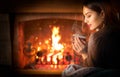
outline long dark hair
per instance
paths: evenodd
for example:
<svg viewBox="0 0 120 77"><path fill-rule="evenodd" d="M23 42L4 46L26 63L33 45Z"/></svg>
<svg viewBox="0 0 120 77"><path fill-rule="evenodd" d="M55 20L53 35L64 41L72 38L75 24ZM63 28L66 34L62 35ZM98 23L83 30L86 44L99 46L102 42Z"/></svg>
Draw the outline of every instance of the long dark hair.
<svg viewBox="0 0 120 77"><path fill-rule="evenodd" d="M99 14L102 12L100 11L104 11L105 15L104 23L106 27L112 27L116 26L119 27L120 25L119 26L120 22L118 9L114 7L114 6L111 2L110 0L108 1L109 0L104 1L106 0L102 1L104 0L84 0L83 5L84 6L88 7L90 9L95 11Z"/></svg>

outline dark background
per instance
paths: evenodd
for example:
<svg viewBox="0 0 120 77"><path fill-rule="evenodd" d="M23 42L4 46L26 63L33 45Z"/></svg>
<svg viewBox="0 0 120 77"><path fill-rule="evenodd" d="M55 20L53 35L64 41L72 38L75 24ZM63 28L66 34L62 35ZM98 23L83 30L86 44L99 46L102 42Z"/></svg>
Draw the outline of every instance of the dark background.
<svg viewBox="0 0 120 77"><path fill-rule="evenodd" d="M82 0L0 0L0 12L20 12L18 13L23 12L21 13L26 12L34 12L36 13L39 12L37 13L42 12L44 13L45 12L49 13L47 12L52 12L56 13L54 12L60 12L58 13L63 12L61 13L66 12L81 12L80 7L81 9L81 3L84 1ZM114 3L116 7L119 7L119 0L111 0L112 2L113 3ZM110 0L106 0L104 1L108 1Z"/></svg>

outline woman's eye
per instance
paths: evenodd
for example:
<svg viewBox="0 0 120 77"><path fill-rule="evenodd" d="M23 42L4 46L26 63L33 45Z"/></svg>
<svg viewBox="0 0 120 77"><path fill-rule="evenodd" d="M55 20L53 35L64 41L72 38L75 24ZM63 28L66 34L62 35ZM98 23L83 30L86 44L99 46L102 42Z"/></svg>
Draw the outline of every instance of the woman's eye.
<svg viewBox="0 0 120 77"><path fill-rule="evenodd" d="M88 15L87 18L91 17L91 15Z"/></svg>

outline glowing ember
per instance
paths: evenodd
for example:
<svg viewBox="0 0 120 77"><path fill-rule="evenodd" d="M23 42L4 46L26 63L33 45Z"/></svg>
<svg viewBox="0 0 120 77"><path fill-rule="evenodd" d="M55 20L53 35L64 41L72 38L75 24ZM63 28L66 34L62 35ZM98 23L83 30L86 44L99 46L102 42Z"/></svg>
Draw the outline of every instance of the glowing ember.
<svg viewBox="0 0 120 77"><path fill-rule="evenodd" d="M38 46L37 51L40 51L42 49L39 47Z"/></svg>

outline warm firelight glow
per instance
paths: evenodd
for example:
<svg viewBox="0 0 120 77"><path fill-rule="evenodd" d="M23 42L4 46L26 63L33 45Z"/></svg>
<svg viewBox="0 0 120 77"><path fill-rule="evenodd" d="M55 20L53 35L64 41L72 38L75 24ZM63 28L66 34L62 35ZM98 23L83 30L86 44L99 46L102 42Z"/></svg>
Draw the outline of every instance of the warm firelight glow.
<svg viewBox="0 0 120 77"><path fill-rule="evenodd" d="M53 50L60 50L64 48L65 47L61 44L59 44L59 42L61 38L61 36L59 34L59 27L53 27L52 32L53 33L52 36L52 44Z"/></svg>
<svg viewBox="0 0 120 77"><path fill-rule="evenodd" d="M36 56L36 60L37 59L40 57Z"/></svg>
<svg viewBox="0 0 120 77"><path fill-rule="evenodd" d="M40 51L42 49L39 47L38 46L37 51Z"/></svg>
<svg viewBox="0 0 120 77"><path fill-rule="evenodd" d="M48 44L49 42L49 40L45 40L45 44Z"/></svg>
<svg viewBox="0 0 120 77"><path fill-rule="evenodd" d="M52 49L54 53L53 57L52 61L53 59L54 64L57 64L60 59L61 59L60 56L62 56L62 52L61 51L63 50L64 46L61 44L59 42L61 38L61 36L59 34L59 27L53 27L52 32Z"/></svg>
<svg viewBox="0 0 120 77"><path fill-rule="evenodd" d="M41 45L41 42L39 42L39 45Z"/></svg>
<svg viewBox="0 0 120 77"><path fill-rule="evenodd" d="M45 25L40 19L40 23L38 20L35 27L33 21L32 24L30 20L30 22L25 22L25 24L21 25L17 27L16 27L20 35L16 41L21 44L17 46L19 47L17 48L19 52L18 53L19 57L20 55L20 60L17 61L19 61L18 65L21 64L20 67L31 68L38 69L42 70L43 69L47 70L54 69L54 68L58 70L59 69L63 69L68 65L72 63L75 64L73 63L77 64L82 61L79 56L78 58L75 54L74 56L74 52L71 46L71 39L70 39L72 35L72 21L67 19L67 22L61 22L64 20L60 19L60 22L56 22L59 20L55 19L53 23L51 20L52 19L47 19L47 21L50 20L50 22L45 22ZM32 25L30 26L25 26L27 25ZM19 54L20 51L21 54ZM22 30L22 34L21 32ZM81 61L79 61L80 59Z"/></svg>
<svg viewBox="0 0 120 77"><path fill-rule="evenodd" d="M44 65L45 61L44 63L45 59L46 59L47 62L51 64L52 65L59 65L60 60L64 59L63 58L64 44L60 43L61 37L59 33L59 31L60 27L53 26L52 31L52 33L51 38L46 39L44 42L45 46L46 44L46 48L48 51L47 50L46 58L45 57L45 56L41 56L40 59L40 60ZM40 42L38 44L37 51L40 52L41 52L41 54L45 52L43 51L41 51L45 48L41 45L44 43ZM36 59L38 59L38 56L36 56Z"/></svg>

